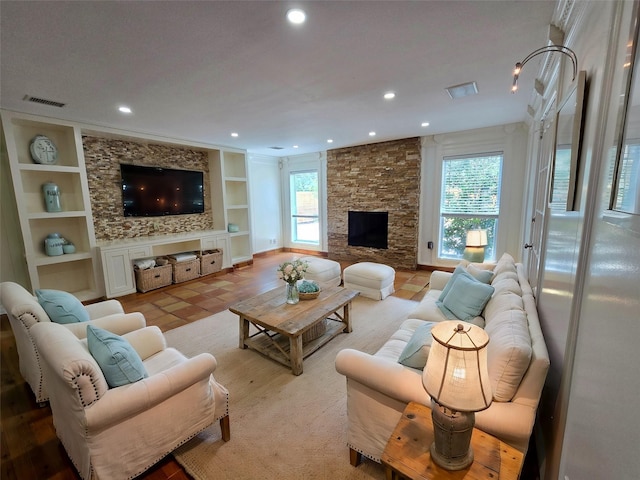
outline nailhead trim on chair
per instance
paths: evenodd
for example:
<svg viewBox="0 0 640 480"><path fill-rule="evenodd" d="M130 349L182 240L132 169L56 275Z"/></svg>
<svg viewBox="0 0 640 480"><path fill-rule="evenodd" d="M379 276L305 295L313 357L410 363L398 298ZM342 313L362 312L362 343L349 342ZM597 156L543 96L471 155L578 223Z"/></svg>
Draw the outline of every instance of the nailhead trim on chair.
<svg viewBox="0 0 640 480"><path fill-rule="evenodd" d="M88 375L84 373L79 373L74 378L74 383L80 399L81 403L85 408L91 405L101 398L100 397L97 387L95 377L92 375ZM89 380L94 390L95 396L95 400L88 403L84 400L82 393L82 389L77 380L81 377L89 377Z"/></svg>
<svg viewBox="0 0 640 480"><path fill-rule="evenodd" d="M44 378L43 378L41 361L38 349L37 349L32 337L29 334L29 338L34 351L38 367L40 373L37 387L37 391L34 393L36 397L36 401L43 406L49 399L48 395L45 395L43 391ZM26 312L16 317L24 326L28 333L29 329L25 321L25 317L31 317L37 323L39 323L38 319L32 313ZM31 385L29 386L33 389Z"/></svg>

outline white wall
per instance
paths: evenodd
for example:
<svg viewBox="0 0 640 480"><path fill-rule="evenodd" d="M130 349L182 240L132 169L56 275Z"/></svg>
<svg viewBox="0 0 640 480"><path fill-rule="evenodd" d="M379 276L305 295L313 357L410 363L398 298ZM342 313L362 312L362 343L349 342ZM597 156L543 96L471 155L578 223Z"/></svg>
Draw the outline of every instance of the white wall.
<svg viewBox="0 0 640 480"><path fill-rule="evenodd" d="M281 195L279 162L277 157L273 157L254 154L248 154L249 183L251 208L252 248L254 254L276 249L283 247L282 232Z"/></svg>
<svg viewBox="0 0 640 480"><path fill-rule="evenodd" d="M500 202L499 231L496 241L496 253L498 259L504 251L512 254L517 260L521 260L524 241L522 224L526 169L527 129L525 124L512 124L502 126L424 137L422 141L422 159L420 221L418 256L418 265L455 266L458 260L437 259L437 246L439 235L439 209L441 193L442 159L446 156L451 156L495 152L503 152L504 157L503 162L502 185ZM428 249L428 241L433 241L434 246L433 250Z"/></svg>

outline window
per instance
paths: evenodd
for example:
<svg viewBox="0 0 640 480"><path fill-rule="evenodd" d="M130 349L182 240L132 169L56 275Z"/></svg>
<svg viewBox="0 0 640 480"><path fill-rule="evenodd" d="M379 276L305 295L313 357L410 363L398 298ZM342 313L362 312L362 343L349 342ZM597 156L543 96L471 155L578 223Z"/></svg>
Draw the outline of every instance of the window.
<svg viewBox="0 0 640 480"><path fill-rule="evenodd" d="M440 208L440 220L439 257L455 259L462 258L465 247L467 230L482 228L487 230L488 244L485 250L485 259L495 261L495 238L497 238L502 164L503 156L501 152L488 154L459 157L448 157L443 160L441 201Z"/></svg>
<svg viewBox="0 0 640 480"><path fill-rule="evenodd" d="M319 245L320 234L319 223L318 180L318 170L312 170L310 171L299 171L290 173L290 194L291 216L291 238L292 242L313 244Z"/></svg>

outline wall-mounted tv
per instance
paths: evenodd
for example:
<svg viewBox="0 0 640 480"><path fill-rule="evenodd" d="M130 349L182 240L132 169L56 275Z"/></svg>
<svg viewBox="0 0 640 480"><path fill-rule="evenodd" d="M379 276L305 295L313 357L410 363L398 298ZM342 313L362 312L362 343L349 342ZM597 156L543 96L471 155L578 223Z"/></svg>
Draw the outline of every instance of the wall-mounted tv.
<svg viewBox="0 0 640 480"><path fill-rule="evenodd" d="M388 212L366 211L348 211L348 245L353 246L359 246L386 249L388 248Z"/></svg>
<svg viewBox="0 0 640 480"><path fill-rule="evenodd" d="M125 217L140 217L204 213L204 176L202 171L184 170L124 164L120 164L122 184L123 208Z"/></svg>

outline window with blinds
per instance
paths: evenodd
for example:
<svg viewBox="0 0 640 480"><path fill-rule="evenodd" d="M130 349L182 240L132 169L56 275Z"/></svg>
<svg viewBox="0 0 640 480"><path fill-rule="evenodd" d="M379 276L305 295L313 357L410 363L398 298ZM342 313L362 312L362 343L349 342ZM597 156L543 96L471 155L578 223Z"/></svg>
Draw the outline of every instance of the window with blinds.
<svg viewBox="0 0 640 480"><path fill-rule="evenodd" d="M486 229L489 243L485 249L485 260L495 260L494 240L497 235L503 156L500 152L459 157L447 157L443 158L440 216L439 258L462 258L466 241L466 231L474 229Z"/></svg>

